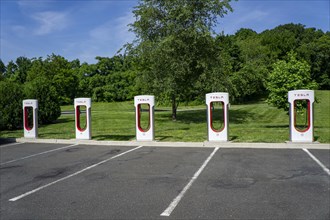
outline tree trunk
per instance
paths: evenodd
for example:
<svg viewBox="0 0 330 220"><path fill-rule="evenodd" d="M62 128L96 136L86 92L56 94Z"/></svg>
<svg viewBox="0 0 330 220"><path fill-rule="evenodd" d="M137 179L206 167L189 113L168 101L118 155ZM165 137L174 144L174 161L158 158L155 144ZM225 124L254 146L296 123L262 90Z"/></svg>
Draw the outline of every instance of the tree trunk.
<svg viewBox="0 0 330 220"><path fill-rule="evenodd" d="M176 121L177 117L177 116L176 112L177 114L177 108L175 95L173 95L172 98L172 120L175 121Z"/></svg>

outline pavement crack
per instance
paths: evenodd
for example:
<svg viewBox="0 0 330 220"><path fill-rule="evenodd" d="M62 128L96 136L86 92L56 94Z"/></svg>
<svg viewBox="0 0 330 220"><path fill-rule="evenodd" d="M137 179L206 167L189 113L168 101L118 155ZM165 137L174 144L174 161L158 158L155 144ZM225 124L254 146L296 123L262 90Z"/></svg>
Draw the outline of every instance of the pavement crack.
<svg viewBox="0 0 330 220"><path fill-rule="evenodd" d="M234 178L230 179L225 179L217 181L211 184L211 186L216 188L231 189L243 188L247 188L256 184L257 180L253 178Z"/></svg>
<svg viewBox="0 0 330 220"><path fill-rule="evenodd" d="M67 168L55 168L48 172L34 177L34 179L42 179L53 178L59 176L67 171Z"/></svg>

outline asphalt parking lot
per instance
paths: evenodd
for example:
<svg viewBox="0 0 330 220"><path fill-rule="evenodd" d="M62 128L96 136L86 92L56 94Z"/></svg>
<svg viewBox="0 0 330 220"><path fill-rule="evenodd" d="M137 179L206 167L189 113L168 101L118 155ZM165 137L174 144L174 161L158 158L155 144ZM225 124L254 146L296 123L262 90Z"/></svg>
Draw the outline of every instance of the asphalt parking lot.
<svg viewBox="0 0 330 220"><path fill-rule="evenodd" d="M179 147L111 146L67 144L22 143L0 144L0 219L165 219L330 219L330 149L265 149Z"/></svg>

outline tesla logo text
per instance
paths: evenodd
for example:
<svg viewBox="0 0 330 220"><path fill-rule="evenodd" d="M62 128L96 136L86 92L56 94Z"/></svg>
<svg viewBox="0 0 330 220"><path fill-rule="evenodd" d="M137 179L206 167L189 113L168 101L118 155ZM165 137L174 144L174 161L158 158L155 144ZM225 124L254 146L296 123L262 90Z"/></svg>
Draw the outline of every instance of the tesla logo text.
<svg viewBox="0 0 330 220"><path fill-rule="evenodd" d="M308 97L310 95L308 94L294 94L295 97Z"/></svg>
<svg viewBox="0 0 330 220"><path fill-rule="evenodd" d="M144 101L145 102L150 100L148 99L138 99L138 101Z"/></svg>
<svg viewBox="0 0 330 220"><path fill-rule="evenodd" d="M211 99L224 99L224 96L210 96Z"/></svg>

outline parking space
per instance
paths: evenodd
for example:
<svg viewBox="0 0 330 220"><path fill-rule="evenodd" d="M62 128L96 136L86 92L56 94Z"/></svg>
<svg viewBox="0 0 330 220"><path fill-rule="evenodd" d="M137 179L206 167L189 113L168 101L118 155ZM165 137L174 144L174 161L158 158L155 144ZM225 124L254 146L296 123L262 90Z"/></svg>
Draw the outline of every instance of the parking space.
<svg viewBox="0 0 330 220"><path fill-rule="evenodd" d="M330 215L330 179L329 175L302 149L239 149L191 148L178 148L131 146L105 146L41 144L19 144L1 148L0 186L1 198L1 206L0 215L1 219L61 219L65 218L76 219L257 219L329 219ZM329 168L329 150L310 150L325 166ZM173 209L167 216L161 215L170 205ZM180 199L176 200L181 193Z"/></svg>
<svg viewBox="0 0 330 220"><path fill-rule="evenodd" d="M329 169L330 167L330 151L328 150L314 150L310 149L309 151L323 164Z"/></svg>
<svg viewBox="0 0 330 220"><path fill-rule="evenodd" d="M14 144L0 145L0 150L1 154L0 155L0 164L3 164L10 163L13 161L20 160L21 158L30 157L37 154L37 155L41 153L50 151L54 151L57 149L61 149L64 147L70 146L71 145L54 144L50 144L44 145L46 144L25 143L24 144L20 143L16 143Z"/></svg>
<svg viewBox="0 0 330 220"><path fill-rule="evenodd" d="M73 146L68 148L64 148L66 145L60 145L54 148L54 145L49 145L54 149L60 149L62 150L52 151L44 150L50 148L48 144L44 144L45 149L40 149L40 153L45 153L37 155L37 156L19 160L5 164L9 161L2 161L0 177L1 189L1 199L9 199L17 194L20 194L71 174L91 165L101 161L110 156L121 152L129 148L125 147L119 149L115 147L101 146L93 146L81 145L77 146L67 145L66 146ZM25 153L29 147L35 148L30 144L22 144L20 146ZM1 152L5 158L11 152ZM42 144L38 144L38 148L42 146ZM35 151L32 155L36 155ZM15 151L18 149L12 149Z"/></svg>
<svg viewBox="0 0 330 220"><path fill-rule="evenodd" d="M329 215L329 176L315 163L311 161L306 153L301 150L241 149L221 149L215 156L191 189L191 190L173 213L174 218L196 219L197 215L199 219L216 219L220 217L224 219L328 219Z"/></svg>

